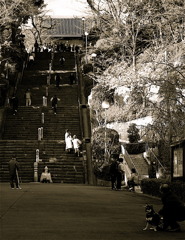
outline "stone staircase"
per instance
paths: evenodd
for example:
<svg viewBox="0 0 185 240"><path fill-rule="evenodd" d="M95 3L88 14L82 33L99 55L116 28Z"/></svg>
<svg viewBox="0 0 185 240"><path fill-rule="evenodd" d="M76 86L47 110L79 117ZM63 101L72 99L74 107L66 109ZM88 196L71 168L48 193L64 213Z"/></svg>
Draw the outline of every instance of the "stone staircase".
<svg viewBox="0 0 185 240"><path fill-rule="evenodd" d="M126 162L130 169L132 168L136 168L137 171L139 175L139 179L142 179L148 176L148 164L144 158L142 153L140 154L125 154L123 155Z"/></svg>
<svg viewBox="0 0 185 240"><path fill-rule="evenodd" d="M7 109L6 119L4 129L3 138L0 142L0 160L0 180L5 182L9 181L8 168L8 162L15 153L21 167L20 173L22 182L30 182L34 180L34 164L36 157L36 149L39 149L39 157L42 161L39 164L39 177L45 165L47 165L52 175L53 182L76 183L84 183L84 170L82 158L78 157L74 154L67 154L65 151L64 137L65 129L69 129L73 135L74 134L81 138L80 122L78 100L78 85L69 85L69 76L70 72L74 72L75 63L73 53L65 53L63 54L66 60L62 70L59 64L60 53L55 53L54 58L53 67L62 77L60 88L55 88L54 75L52 71L50 85L47 85L47 81L48 71L51 55L50 53L37 53L34 65L27 68L24 74L24 77L18 88L17 95L19 99L19 107L17 115L12 115L11 109ZM51 106L50 99L55 93L60 100L57 109L57 114L54 116ZM25 103L24 94L27 88L30 88L32 95L32 106L26 108ZM48 88L48 105L43 107L43 96L46 95L46 88ZM38 128L43 127L43 140L38 139ZM42 117L44 113L44 122Z"/></svg>
<svg viewBox="0 0 185 240"><path fill-rule="evenodd" d="M65 145L63 141L47 140L41 142L32 140L0 140L0 157L1 161L0 178L1 182L7 182L9 178L8 164L6 163L11 159L12 155L16 153L17 159L20 164L20 169L19 174L22 182L34 182L34 169L33 162L35 161L36 149L39 149L40 154L39 155L41 160L42 160L39 164L39 169L38 174L39 180L42 171L47 164L52 176L53 182L58 183L62 182L65 183L84 183L83 174L83 165L81 160L73 154L65 154Z"/></svg>

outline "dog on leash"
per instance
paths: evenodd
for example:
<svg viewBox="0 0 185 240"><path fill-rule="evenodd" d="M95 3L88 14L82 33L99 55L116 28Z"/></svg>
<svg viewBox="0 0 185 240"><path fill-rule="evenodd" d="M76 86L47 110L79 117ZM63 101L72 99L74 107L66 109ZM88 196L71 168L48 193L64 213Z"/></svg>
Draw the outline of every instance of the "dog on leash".
<svg viewBox="0 0 185 240"><path fill-rule="evenodd" d="M153 206L148 204L147 203L145 207L146 217L146 227L142 230L147 230L149 226L153 226L149 229L154 229L152 230L157 231L157 228L160 224L160 219L161 221L159 214L155 212Z"/></svg>

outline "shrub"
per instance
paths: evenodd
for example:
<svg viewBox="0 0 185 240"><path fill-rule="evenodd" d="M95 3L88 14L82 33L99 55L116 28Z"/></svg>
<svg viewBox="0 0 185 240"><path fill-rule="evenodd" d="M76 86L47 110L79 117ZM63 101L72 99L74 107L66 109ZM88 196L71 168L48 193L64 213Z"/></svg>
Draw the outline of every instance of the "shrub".
<svg viewBox="0 0 185 240"><path fill-rule="evenodd" d="M127 131L128 133L128 138L130 143L136 143L140 140L139 129L135 126L137 125L133 123L131 124L130 125Z"/></svg>
<svg viewBox="0 0 185 240"><path fill-rule="evenodd" d="M106 137L106 144L107 148L106 159L108 160L110 155L113 154L120 154L121 150L121 146L119 140L119 135L117 131L113 129L106 128L100 128L93 132L92 139L92 148L93 158L96 159L101 160L105 159L105 130L107 134Z"/></svg>
<svg viewBox="0 0 185 240"><path fill-rule="evenodd" d="M102 168L97 168L99 167L94 168L94 173L98 180L99 179L107 181L110 181L110 172L109 174L110 165L107 165Z"/></svg>
<svg viewBox="0 0 185 240"><path fill-rule="evenodd" d="M141 142L139 143L130 143L124 144L125 149L126 149L129 154L139 154L145 152L145 148L146 144L145 142Z"/></svg>
<svg viewBox="0 0 185 240"><path fill-rule="evenodd" d="M83 69L84 74L86 74L90 72L93 72L93 65L89 63L90 64L84 64Z"/></svg>
<svg viewBox="0 0 185 240"><path fill-rule="evenodd" d="M142 180L141 181L141 189L144 194L148 194L153 196L160 197L161 195L159 189L160 189L160 185L164 183L170 183L168 182L164 179L151 179L147 178Z"/></svg>
<svg viewBox="0 0 185 240"><path fill-rule="evenodd" d="M165 179L150 179L146 178L146 179L141 180L141 189L144 194L147 194L158 197L161 197L160 189L160 185L165 183L169 184L172 190L181 200L185 201L185 183L180 181L177 181L171 182Z"/></svg>

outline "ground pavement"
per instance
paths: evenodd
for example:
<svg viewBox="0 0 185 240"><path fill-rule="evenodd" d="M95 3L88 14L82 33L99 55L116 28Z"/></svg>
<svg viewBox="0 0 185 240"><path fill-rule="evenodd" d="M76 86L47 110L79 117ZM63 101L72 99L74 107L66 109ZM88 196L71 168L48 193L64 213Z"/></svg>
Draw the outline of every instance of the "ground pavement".
<svg viewBox="0 0 185 240"><path fill-rule="evenodd" d="M160 232L155 232L151 230L143 231L145 224L144 204L148 203L153 204L155 209L159 210L161 206L160 200L140 193L129 192L125 190L121 191L113 191L107 187L89 186L85 185L53 184L30 183L26 184L22 184L22 190L11 190L8 183L0 183L0 234L1 240L79 240L137 240L164 240L185 239L185 222L181 223L182 231L178 233Z"/></svg>

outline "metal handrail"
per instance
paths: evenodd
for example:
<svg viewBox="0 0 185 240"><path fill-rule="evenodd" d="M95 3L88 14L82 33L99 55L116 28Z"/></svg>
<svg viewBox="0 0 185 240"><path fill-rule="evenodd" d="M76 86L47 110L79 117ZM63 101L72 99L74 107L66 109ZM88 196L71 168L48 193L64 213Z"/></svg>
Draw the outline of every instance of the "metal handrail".
<svg viewBox="0 0 185 240"><path fill-rule="evenodd" d="M167 170L165 168L157 157L153 151L149 148L149 150L153 155L157 161L160 166L161 166L163 170Z"/></svg>
<svg viewBox="0 0 185 240"><path fill-rule="evenodd" d="M138 175L140 175L138 170L135 165L132 159L128 153L126 149L125 148L125 153L129 158L130 161L134 167Z"/></svg>

